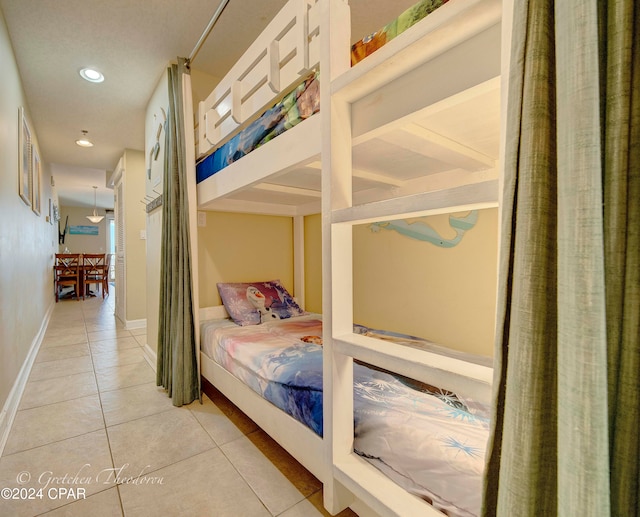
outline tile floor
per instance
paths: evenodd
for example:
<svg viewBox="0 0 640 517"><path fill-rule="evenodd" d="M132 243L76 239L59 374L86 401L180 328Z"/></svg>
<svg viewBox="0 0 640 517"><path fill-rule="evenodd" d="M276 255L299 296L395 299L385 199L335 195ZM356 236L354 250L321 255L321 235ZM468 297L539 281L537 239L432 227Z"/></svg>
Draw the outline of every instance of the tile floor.
<svg viewBox="0 0 640 517"><path fill-rule="evenodd" d="M155 372L144 359L145 329L126 331L113 315L113 297L104 300L100 298L60 301L56 306L32 370L0 462L0 488L5 488L0 499L0 515L23 516L171 516L258 517L262 516L303 517L330 515L322 509L322 488L320 483L224 397L211 388L207 390L211 397L181 408L174 407L164 391L155 385ZM341 516L355 515L347 509ZM7 500L6 488L12 489Z"/></svg>

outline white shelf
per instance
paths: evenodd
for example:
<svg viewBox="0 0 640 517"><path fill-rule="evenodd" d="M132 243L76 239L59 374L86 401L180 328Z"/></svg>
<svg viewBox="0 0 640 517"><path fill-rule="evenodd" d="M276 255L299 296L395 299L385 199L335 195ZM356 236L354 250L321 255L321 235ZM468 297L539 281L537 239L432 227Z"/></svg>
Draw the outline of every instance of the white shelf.
<svg viewBox="0 0 640 517"><path fill-rule="evenodd" d="M401 34L337 78L331 83L331 94L347 102L353 102L377 89L394 78L402 76L415 68L491 27L500 23L502 11L502 0L451 0Z"/></svg>
<svg viewBox="0 0 640 517"><path fill-rule="evenodd" d="M230 200L235 193L240 192L246 193L256 186L260 192L255 195L259 200L266 201L275 197L266 195L264 190L258 186L266 180L274 178L276 174L280 175L318 159L320 152L320 140L321 114L317 113L270 141L197 184L198 210L229 210L232 204ZM289 206L284 203L283 196L287 193L280 191L278 199L269 203L271 205L270 212L278 209L274 207L279 204L283 206L281 214L286 215L295 215L296 199ZM251 211L251 203L244 205L238 203L238 211ZM293 198L301 198L305 196L288 192ZM306 204L314 200L311 195L301 204Z"/></svg>
<svg viewBox="0 0 640 517"><path fill-rule="evenodd" d="M493 376L493 371L491 367L480 364L476 364L457 358L454 353L448 356L405 345L397 344L362 335L350 333L334 337L334 351L398 374L452 391L461 396L487 403L491 400L492 393L491 388Z"/></svg>
<svg viewBox="0 0 640 517"><path fill-rule="evenodd" d="M434 517L444 517L441 512L417 497L409 494L379 471L353 453L335 464L333 470L335 479L343 485L381 517L415 516Z"/></svg>
<svg viewBox="0 0 640 517"><path fill-rule="evenodd" d="M446 213L494 207L498 206L498 180L489 180L483 182L430 192L422 193L370 203L332 211L331 218L331 223L340 223L363 224L380 221Z"/></svg>

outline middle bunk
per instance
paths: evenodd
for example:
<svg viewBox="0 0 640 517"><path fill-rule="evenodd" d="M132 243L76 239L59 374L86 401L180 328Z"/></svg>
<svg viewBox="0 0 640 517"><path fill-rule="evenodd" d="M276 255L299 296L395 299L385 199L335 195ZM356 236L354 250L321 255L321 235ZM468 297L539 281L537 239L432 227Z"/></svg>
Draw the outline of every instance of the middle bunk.
<svg viewBox="0 0 640 517"><path fill-rule="evenodd" d="M304 334L322 338L323 347L314 351L322 357L324 433L317 434L287 414L272 413L273 405L224 367L222 358L213 359L215 352L202 353L202 373L325 484L325 506L334 513L346 506L397 516L432 511L418 498L399 496L400 492L353 456L353 403L341 404L353 391L355 371L362 365L456 393L462 397L489 402L492 368L467 356L447 353L435 347L397 345L376 331L355 332L352 294L346 293L352 286L351 230L354 225L497 206L500 125L501 1L493 0L422 1L376 34L350 44L350 10L344 0L290 0L200 107L198 118L198 210L282 215L295 217L294 238L302 239L300 216L323 213L323 325ZM227 311L220 307L203 311L203 319L228 317ZM224 335L229 322L214 323L210 334ZM260 344L269 338L251 337ZM268 331L270 324L262 324L260 331Z"/></svg>

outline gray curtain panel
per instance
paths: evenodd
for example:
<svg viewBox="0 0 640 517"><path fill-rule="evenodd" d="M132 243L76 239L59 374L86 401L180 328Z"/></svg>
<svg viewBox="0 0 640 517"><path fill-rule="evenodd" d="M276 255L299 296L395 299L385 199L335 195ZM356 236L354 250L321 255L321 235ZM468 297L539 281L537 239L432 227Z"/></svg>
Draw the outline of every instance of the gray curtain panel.
<svg viewBox="0 0 640 517"><path fill-rule="evenodd" d="M604 143L604 206L606 294L609 390L609 412L611 464L611 489L612 515L640 515L638 500L640 496L640 416L640 348L638 344L640 337L640 60L640 2L608 2L607 20L606 75L603 81Z"/></svg>
<svg viewBox="0 0 640 517"><path fill-rule="evenodd" d="M531 0L515 2L508 109L494 385L494 415L488 453L483 516L577 516L638 515L640 440L640 139L640 7L630 0L599 2L595 0Z"/></svg>
<svg viewBox="0 0 640 517"><path fill-rule="evenodd" d="M167 390L175 406L181 406L200 398L200 379L197 363L192 296L191 253L189 231L189 206L187 194L182 76L188 72L185 59L179 58L177 65L172 65L168 70L169 102L165 138L164 181L162 223L161 266L157 368L156 382Z"/></svg>

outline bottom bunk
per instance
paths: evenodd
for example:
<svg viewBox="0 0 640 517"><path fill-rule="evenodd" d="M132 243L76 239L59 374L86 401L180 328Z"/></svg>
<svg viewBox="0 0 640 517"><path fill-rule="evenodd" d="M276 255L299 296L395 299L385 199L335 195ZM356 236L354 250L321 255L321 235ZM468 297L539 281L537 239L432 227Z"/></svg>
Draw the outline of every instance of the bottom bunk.
<svg viewBox="0 0 640 517"><path fill-rule="evenodd" d="M489 407L479 401L463 400L453 393L360 363L354 363L354 451L404 489L428 502L447 515L465 516L476 515L480 512L484 455L489 429ZM269 321L260 324L240 326L228 319L203 321L201 325L201 360L203 376L231 400L322 482L330 477L322 440L322 323L319 315L306 314L286 319ZM445 352L442 348L422 340L398 336L358 326L356 332L385 339L410 341L410 346L427 347L430 351Z"/></svg>
<svg viewBox="0 0 640 517"><path fill-rule="evenodd" d="M323 454L322 438L310 429L276 407L229 372L204 352L205 348L203 345L200 359L202 376L239 408L308 470L320 480L325 479L327 475L327 471ZM203 329L211 322L204 322ZM202 342L206 340L203 335Z"/></svg>

